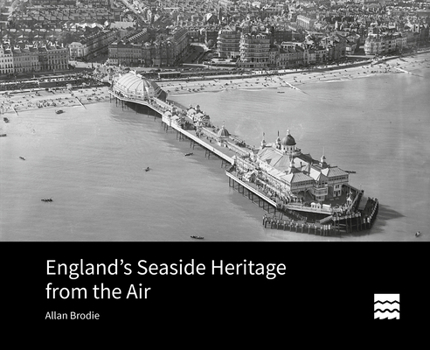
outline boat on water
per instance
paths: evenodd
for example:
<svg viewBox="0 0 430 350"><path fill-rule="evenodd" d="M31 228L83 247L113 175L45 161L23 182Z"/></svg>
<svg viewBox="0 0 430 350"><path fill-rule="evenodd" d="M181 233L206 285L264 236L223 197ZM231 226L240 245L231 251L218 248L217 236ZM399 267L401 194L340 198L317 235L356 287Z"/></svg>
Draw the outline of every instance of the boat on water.
<svg viewBox="0 0 430 350"><path fill-rule="evenodd" d="M189 156L193 155L193 154L191 151L190 153L186 153L185 156Z"/></svg>
<svg viewBox="0 0 430 350"><path fill-rule="evenodd" d="M0 134L0 137L6 137L8 135L6 134Z"/></svg>
<svg viewBox="0 0 430 350"><path fill-rule="evenodd" d="M204 239L204 237L195 235L191 235L190 238L195 239L199 239L200 240Z"/></svg>
<svg viewBox="0 0 430 350"><path fill-rule="evenodd" d="M41 199L41 201L46 202L53 202L52 198L47 198L49 199Z"/></svg>
<svg viewBox="0 0 430 350"><path fill-rule="evenodd" d="M150 170L150 168L148 166L145 170L145 172L151 171Z"/></svg>
<svg viewBox="0 0 430 350"><path fill-rule="evenodd" d="M24 157L20 156L19 158L22 160L26 160Z"/></svg>
<svg viewBox="0 0 430 350"><path fill-rule="evenodd" d="M279 91L276 93L286 93L283 91Z"/></svg>
<svg viewBox="0 0 430 350"><path fill-rule="evenodd" d="M5 123L9 123L9 119L6 117L3 118L3 119Z"/></svg>
<svg viewBox="0 0 430 350"><path fill-rule="evenodd" d="M62 110L56 110L55 113L57 114L61 114L65 112Z"/></svg>

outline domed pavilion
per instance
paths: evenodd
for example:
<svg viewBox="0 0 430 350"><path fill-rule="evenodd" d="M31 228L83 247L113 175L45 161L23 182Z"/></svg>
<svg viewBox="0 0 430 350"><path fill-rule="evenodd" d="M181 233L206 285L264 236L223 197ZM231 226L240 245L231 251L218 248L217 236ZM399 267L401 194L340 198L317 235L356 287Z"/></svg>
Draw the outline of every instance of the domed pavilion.
<svg viewBox="0 0 430 350"><path fill-rule="evenodd" d="M126 98L142 100L148 100L155 97L165 101L167 96L166 92L159 87L156 83L150 80L144 78L143 76L132 71L121 76L113 83L113 91L125 97Z"/></svg>

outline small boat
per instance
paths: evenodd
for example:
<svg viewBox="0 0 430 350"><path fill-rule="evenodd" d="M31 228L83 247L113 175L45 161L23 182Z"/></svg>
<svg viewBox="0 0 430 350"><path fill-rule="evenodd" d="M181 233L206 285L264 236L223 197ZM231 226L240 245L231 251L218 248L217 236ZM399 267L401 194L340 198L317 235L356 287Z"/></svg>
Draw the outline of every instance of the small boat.
<svg viewBox="0 0 430 350"><path fill-rule="evenodd" d="M147 172L151 169L148 167L144 170Z"/></svg>
<svg viewBox="0 0 430 350"><path fill-rule="evenodd" d="M205 238L201 236L191 235L190 238L197 239L201 240Z"/></svg>
<svg viewBox="0 0 430 350"><path fill-rule="evenodd" d="M19 158L22 160L26 160L24 157L20 156Z"/></svg>
<svg viewBox="0 0 430 350"><path fill-rule="evenodd" d="M3 119L5 123L9 123L9 119L5 117Z"/></svg>
<svg viewBox="0 0 430 350"><path fill-rule="evenodd" d="M41 201L46 202L53 202L52 198L48 198L50 199L41 199Z"/></svg>
<svg viewBox="0 0 430 350"><path fill-rule="evenodd" d="M283 91L278 91L280 92L276 92L279 93L286 93Z"/></svg>
<svg viewBox="0 0 430 350"><path fill-rule="evenodd" d="M419 237L421 234L420 230L419 232L418 230L415 234L416 237Z"/></svg>
<svg viewBox="0 0 430 350"><path fill-rule="evenodd" d="M6 134L0 134L0 137L6 137L8 135Z"/></svg>
<svg viewBox="0 0 430 350"><path fill-rule="evenodd" d="M186 153L185 156L189 156L193 155L193 154L191 151L190 153Z"/></svg>
<svg viewBox="0 0 430 350"><path fill-rule="evenodd" d="M62 110L56 110L55 113L57 114L61 114L65 112Z"/></svg>

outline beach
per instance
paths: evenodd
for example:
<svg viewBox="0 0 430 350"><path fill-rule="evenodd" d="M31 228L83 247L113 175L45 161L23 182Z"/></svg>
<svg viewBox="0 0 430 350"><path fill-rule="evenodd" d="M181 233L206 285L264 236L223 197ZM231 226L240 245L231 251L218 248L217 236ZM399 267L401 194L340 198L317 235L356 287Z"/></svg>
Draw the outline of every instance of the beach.
<svg viewBox="0 0 430 350"><path fill-rule="evenodd" d="M176 95L205 92L216 92L235 89L248 90L275 89L284 88L299 89L304 84L351 80L384 74L394 74L398 73L415 74L408 71L430 66L430 59L418 55L400 58L396 58L382 62L364 64L357 66L342 65L325 68L316 68L313 70L300 71L293 70L284 74L252 76L233 78L228 77L196 80L180 80L160 81L156 83L165 90L170 95Z"/></svg>
<svg viewBox="0 0 430 350"><path fill-rule="evenodd" d="M316 68L312 70L293 70L284 74L244 76L245 77L227 76L208 79L204 77L199 79L159 81L156 83L171 96L209 92L217 92L237 89L246 90L278 89L287 88L298 90L305 84L323 83L341 81L346 81L384 74L416 74L409 71L430 67L430 59L426 56L417 55L400 58L396 58L381 62L350 66L346 65L333 66L326 68ZM109 86L82 88L71 91L65 88L59 88L47 90L43 89L36 89L28 91L11 91L0 92L0 114L14 113L43 108L52 108L59 109L69 107L78 106L105 101L109 100Z"/></svg>
<svg viewBox="0 0 430 350"><path fill-rule="evenodd" d="M83 106L87 104L105 101L109 99L108 87L104 86L102 87L97 87L81 88L71 91L65 88L59 89L59 88L47 90L43 89L36 89L28 91L19 92L15 91L11 92L2 92L0 95L0 111L2 114L13 113L17 114L20 112L44 108L54 108L58 110L62 108L77 106Z"/></svg>

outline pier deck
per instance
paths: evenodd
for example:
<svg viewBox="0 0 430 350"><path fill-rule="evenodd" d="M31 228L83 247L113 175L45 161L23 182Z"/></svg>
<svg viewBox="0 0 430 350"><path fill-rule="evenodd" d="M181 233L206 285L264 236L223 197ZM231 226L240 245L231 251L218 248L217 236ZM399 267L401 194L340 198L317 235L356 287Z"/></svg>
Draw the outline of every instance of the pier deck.
<svg viewBox="0 0 430 350"><path fill-rule="evenodd" d="M378 201L375 199L370 215L363 216L359 215L349 215L340 217L332 216L337 210L329 210L325 208L313 208L293 203L286 204L284 210L296 213L298 220L283 220L276 217L277 210L278 206L276 202L254 187L250 184L246 183L230 172L226 170L226 175L229 179L229 186L237 189L239 193L246 196L255 203L255 197L258 205L268 212L272 209L275 215L271 218L265 215L262 222L264 227L274 228L299 232L304 232L327 236L338 236L343 232L349 233L353 231L358 231L370 229L376 217L378 210ZM110 96L123 102L133 103L148 107L160 116L162 122L165 126L166 132L170 128L176 131L181 139L185 138L190 140L190 146L197 144L204 148L209 157L211 153L219 157L222 161L232 165L235 163L233 155L239 154L236 149L231 149L219 146L218 144L208 143L188 130L183 129L175 120L165 114L168 111L173 112L175 106L155 98L148 100L141 100L123 97L111 92ZM300 217L296 211L320 214L325 214L328 216L316 223L308 223ZM211 138L210 133L206 132L205 136ZM358 196L353 200L357 203L359 196Z"/></svg>
<svg viewBox="0 0 430 350"><path fill-rule="evenodd" d="M188 138L189 139L198 144L207 150L218 156L220 158L232 165L233 165L234 162L233 158L224 153L216 148L211 144L206 143L205 141L194 135L188 131L183 129L179 126L169 120L165 117L163 117L162 120L165 124L177 131Z"/></svg>
<svg viewBox="0 0 430 350"><path fill-rule="evenodd" d="M235 184L237 184L239 193L245 194L245 188L247 191L247 195L249 199L254 200L254 196L258 197L259 202L259 206L261 206L261 201L263 201L263 209L265 209L269 212L270 210L270 205L274 210L276 212L277 203L247 183L241 180L233 174L227 171L226 170L226 174L229 179L229 186L235 188ZM267 210L265 206L266 202L268 205Z"/></svg>

